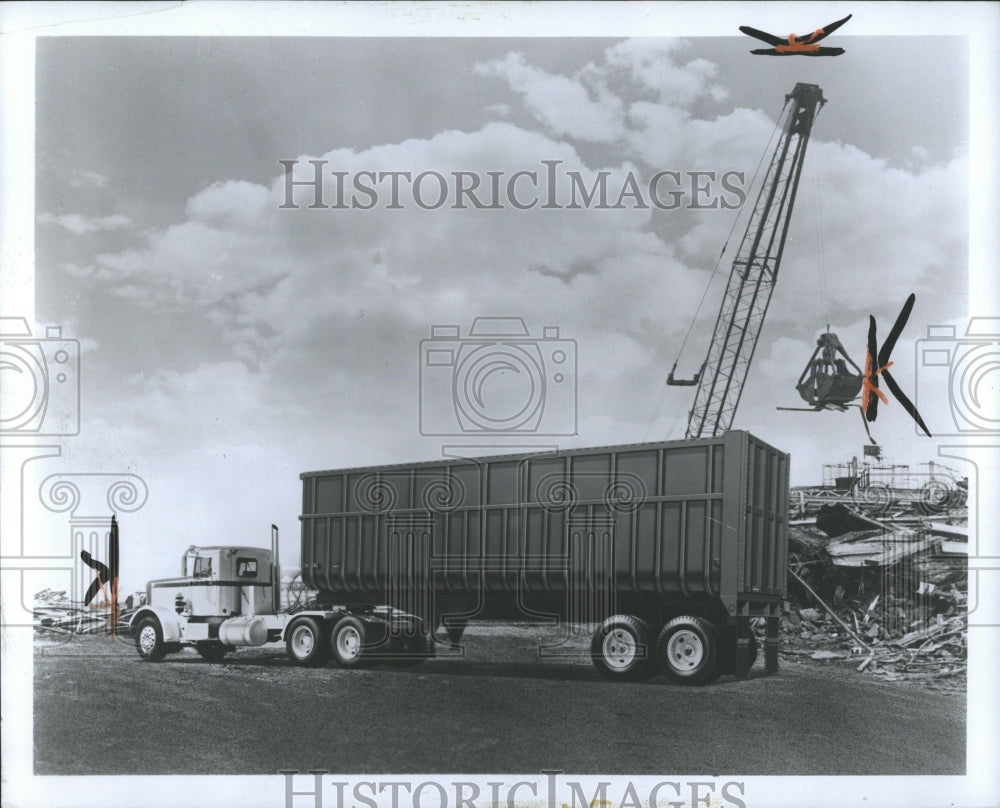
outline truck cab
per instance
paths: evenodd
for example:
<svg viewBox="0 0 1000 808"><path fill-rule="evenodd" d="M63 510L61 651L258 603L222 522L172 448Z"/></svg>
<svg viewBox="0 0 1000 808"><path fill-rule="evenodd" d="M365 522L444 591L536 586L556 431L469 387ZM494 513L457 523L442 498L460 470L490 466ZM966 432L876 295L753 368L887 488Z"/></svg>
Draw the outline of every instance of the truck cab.
<svg viewBox="0 0 1000 808"><path fill-rule="evenodd" d="M281 622L276 619L279 609L277 593L278 570L272 550L246 546L191 546L183 553L180 577L152 580L146 586L146 605L137 611L130 624L141 656L156 659L187 646L193 646L205 659L218 660L235 646L258 646L281 636Z"/></svg>
<svg viewBox="0 0 1000 808"><path fill-rule="evenodd" d="M231 617L236 616L274 614L272 591L272 556L270 551L262 548L227 546L200 547L190 546L182 558L181 577L150 581L147 585L147 604L173 609L182 606L179 612L195 617Z"/></svg>

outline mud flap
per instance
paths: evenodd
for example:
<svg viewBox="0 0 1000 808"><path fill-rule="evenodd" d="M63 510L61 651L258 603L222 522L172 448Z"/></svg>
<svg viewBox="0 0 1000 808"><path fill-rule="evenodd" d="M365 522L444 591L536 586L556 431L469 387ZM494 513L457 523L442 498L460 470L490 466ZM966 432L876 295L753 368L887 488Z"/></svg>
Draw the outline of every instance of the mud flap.
<svg viewBox="0 0 1000 808"><path fill-rule="evenodd" d="M455 618L449 619L445 618L442 622L452 648L457 648L467 626L467 620L463 618Z"/></svg>

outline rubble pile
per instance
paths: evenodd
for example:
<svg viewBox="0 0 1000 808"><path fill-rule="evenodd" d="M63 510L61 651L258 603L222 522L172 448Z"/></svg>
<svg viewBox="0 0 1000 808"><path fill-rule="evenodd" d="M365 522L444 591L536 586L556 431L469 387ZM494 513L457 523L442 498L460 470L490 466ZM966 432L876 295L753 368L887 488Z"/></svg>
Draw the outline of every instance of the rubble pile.
<svg viewBox="0 0 1000 808"><path fill-rule="evenodd" d="M110 633L110 603L96 603L88 605L70 599L64 590L56 591L47 588L34 595L33 622L36 636L97 634ZM131 616L145 598L138 593L128 597L119 608L116 633L128 633Z"/></svg>
<svg viewBox="0 0 1000 808"><path fill-rule="evenodd" d="M963 543L965 513L949 513L915 522L908 513L900 520L877 520L839 504L823 506L811 523L792 525L789 536L788 596L781 620L783 654L849 662L858 670L886 679L936 679L965 674L967 659L967 544Z"/></svg>

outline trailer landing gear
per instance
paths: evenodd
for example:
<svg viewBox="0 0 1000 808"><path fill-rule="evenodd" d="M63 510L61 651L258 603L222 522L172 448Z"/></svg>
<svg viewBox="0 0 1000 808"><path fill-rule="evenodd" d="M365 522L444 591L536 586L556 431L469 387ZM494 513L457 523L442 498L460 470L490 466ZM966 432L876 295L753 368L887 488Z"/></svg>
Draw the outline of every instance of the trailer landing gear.
<svg viewBox="0 0 1000 808"><path fill-rule="evenodd" d="M765 621L766 625L765 650L765 667L766 673L771 674L777 673L779 664L779 659L778 655L780 642L779 631L779 616L768 616Z"/></svg>

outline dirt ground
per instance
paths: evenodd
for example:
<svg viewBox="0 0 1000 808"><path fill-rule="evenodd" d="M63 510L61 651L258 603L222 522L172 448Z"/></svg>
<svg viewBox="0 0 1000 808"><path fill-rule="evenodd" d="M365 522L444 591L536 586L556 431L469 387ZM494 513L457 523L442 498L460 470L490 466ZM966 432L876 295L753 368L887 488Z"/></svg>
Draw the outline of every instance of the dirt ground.
<svg viewBox="0 0 1000 808"><path fill-rule="evenodd" d="M34 678L34 760L37 774L270 774L282 769L320 769L347 773L518 772L552 769L581 773L726 773L752 775L964 774L965 768L965 696L963 680L881 683L854 671L854 665L785 654L779 674L767 677L760 661L746 680L724 677L712 685L693 688L675 686L662 677L636 684L604 682L585 655L587 637L578 636L541 656L539 647L559 642L558 628L470 625L461 655L433 659L408 670L377 664L358 670L296 668L278 645L239 650L220 664L208 664L189 649L157 663L142 662L129 639L93 636L62 643L36 642Z"/></svg>

